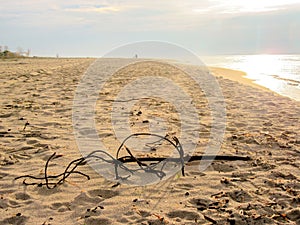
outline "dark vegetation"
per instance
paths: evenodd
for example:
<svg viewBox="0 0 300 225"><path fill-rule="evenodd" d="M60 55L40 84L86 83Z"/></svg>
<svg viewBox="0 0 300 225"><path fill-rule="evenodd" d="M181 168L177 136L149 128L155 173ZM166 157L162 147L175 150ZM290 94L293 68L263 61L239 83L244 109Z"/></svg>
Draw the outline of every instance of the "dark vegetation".
<svg viewBox="0 0 300 225"><path fill-rule="evenodd" d="M14 52L10 50L9 50L7 46L2 47L1 45L0 47L0 57L1 59L5 59L22 58L29 57L30 53L30 52L29 48L27 51L23 51L23 49L21 48L17 48L17 50L18 51Z"/></svg>

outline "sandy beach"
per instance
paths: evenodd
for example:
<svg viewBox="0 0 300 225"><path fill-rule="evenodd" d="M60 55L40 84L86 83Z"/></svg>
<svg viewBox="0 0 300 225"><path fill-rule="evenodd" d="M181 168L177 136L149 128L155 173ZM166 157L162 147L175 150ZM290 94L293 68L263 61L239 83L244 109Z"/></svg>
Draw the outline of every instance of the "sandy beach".
<svg viewBox="0 0 300 225"><path fill-rule="evenodd" d="M27 58L23 59L0 61L1 97L0 106L0 224L37 224L41 225L56 224L100 225L109 224L141 224L145 225L166 224L300 224L300 103L272 92L244 78L242 72L219 68L211 68L212 73L216 76L224 96L226 104L226 129L219 155L247 156L252 159L248 161L236 160L232 161L222 160L214 161L206 171L199 172L197 161L189 163L185 166L185 177L180 173L160 183L142 187L135 187L106 180L88 165L80 165L78 170L90 176L90 181L79 174L73 174L61 185L53 189L38 185L25 185L22 179L15 180L17 176L28 175L43 177L45 165L50 156L55 152L60 156L49 164L49 174L53 175L63 172L70 161L81 157L73 132L72 117L73 100L76 88L84 73L95 59L59 58ZM200 136L195 154L201 154L208 142L210 133L211 117L204 94L192 83L185 79L184 74L158 63L141 63L133 68L129 67L118 72L100 92L96 116L97 130L103 142L113 155L120 143L115 137L111 125L110 112L113 106L111 100L115 98L124 84L142 75L146 76L152 67L151 73L174 80L191 96L201 118ZM129 120L134 132L146 132L149 118L156 116L163 118L168 124L167 131L170 136L178 136L180 121L175 109L170 103L159 99L150 99L134 104ZM160 156L169 152L152 151L151 156ZM117 58L106 63L117 63ZM26 182L32 181L26 177Z"/></svg>

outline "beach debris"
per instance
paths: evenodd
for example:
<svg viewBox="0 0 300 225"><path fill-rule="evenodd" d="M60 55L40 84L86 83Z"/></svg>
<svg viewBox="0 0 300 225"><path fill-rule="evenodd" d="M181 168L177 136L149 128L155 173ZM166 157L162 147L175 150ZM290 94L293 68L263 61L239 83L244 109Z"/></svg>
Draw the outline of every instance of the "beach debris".
<svg viewBox="0 0 300 225"><path fill-rule="evenodd" d="M49 163L54 160L63 156L61 155L57 155L55 151L48 159L46 162L43 176L39 177L31 175L25 175L16 177L15 180L23 179L23 185L36 185L40 187L45 186L49 189L53 189L58 186L64 183L70 175L75 174L82 176L89 180L90 180L90 176L77 170L78 166L84 165L91 160L101 160L107 163L112 163L115 167L115 172L116 180L128 179L128 177L121 177L119 174L118 169L126 170L132 174L137 171L141 170L147 173L152 173L161 179L166 175L162 169L155 169L157 164L167 159L180 164L182 175L185 176L185 170L184 172L185 163L192 161L199 160L242 160L246 161L251 159L250 157L238 156L215 155L195 156L184 155L184 152L182 146L177 137L174 136L171 140L168 136L163 136L150 133L136 133L130 135L122 142L117 150L116 157L114 157L105 151L101 150L97 150L92 152L86 156L74 160L70 162L62 173L55 175L49 175L48 171ZM124 144L131 138L140 136L154 136L169 143L178 151L179 157L177 158L155 157L135 157L128 147ZM136 169L128 168L125 164L127 163L136 163L139 167ZM125 149L128 155L127 156L119 157L120 151ZM121 183L118 183L112 186L116 187ZM27 182L27 178L31 180L31 182ZM108 155L109 161L107 158Z"/></svg>
<svg viewBox="0 0 300 225"><path fill-rule="evenodd" d="M117 182L117 183L111 186L113 188L117 187L122 183Z"/></svg>
<svg viewBox="0 0 300 225"><path fill-rule="evenodd" d="M53 220L53 217L49 217L47 220L46 219L42 225L50 225L51 223L49 222Z"/></svg>
<svg viewBox="0 0 300 225"><path fill-rule="evenodd" d="M85 157L78 158L70 162L66 168L62 173L55 175L48 175L48 169L50 161L54 160L62 156L55 153L55 152L50 156L46 162L44 170L44 176L40 177L29 175L20 176L15 178L15 180L24 178L23 183L25 185L36 185L40 187L45 186L49 189L52 189L64 183L67 178L72 174L81 175L89 180L90 178L88 175L76 170L78 166L86 164L87 161L92 160L102 160L108 163L112 163L115 167L116 176L116 180L127 179L119 176L118 169L119 168L126 170L132 173L138 170L142 170L146 172L156 174L159 178L163 178L166 175L163 171L155 169L155 164L152 163L149 165L143 162L143 160L135 157L127 146L125 146L126 141L133 137L142 136L155 136L159 138L163 139L167 141L176 148L179 153L180 157L177 161L181 162L182 168L184 167L183 154L183 150L179 141L175 136L172 141L166 137L154 134L148 133L137 133L129 136L122 142L117 151L116 159L106 152L101 150L94 151L89 154ZM139 168L134 170L127 167L124 164L128 162L134 162L138 164ZM119 157L119 155L122 149L125 149L129 156ZM108 156L110 160L105 159L102 155ZM27 182L27 178L28 179L32 180L37 182ZM159 161L154 158L150 161ZM146 158L147 162L151 158ZM182 173L184 174L184 169L182 169Z"/></svg>
<svg viewBox="0 0 300 225"><path fill-rule="evenodd" d="M206 220L214 224L217 224L217 221L212 218L205 215L203 215Z"/></svg>
<svg viewBox="0 0 300 225"><path fill-rule="evenodd" d="M160 221L164 224L165 224L169 222L163 217L157 214L153 213L152 215L154 216Z"/></svg>
<svg viewBox="0 0 300 225"><path fill-rule="evenodd" d="M30 125L30 124L27 120L24 126L23 131L25 131L26 127Z"/></svg>
<svg viewBox="0 0 300 225"><path fill-rule="evenodd" d="M219 181L223 184L227 184L226 185L230 184L230 180L227 178L223 178Z"/></svg>
<svg viewBox="0 0 300 225"><path fill-rule="evenodd" d="M146 200L144 199L139 199L135 198L132 202L137 203L142 202L146 202Z"/></svg>
<svg viewBox="0 0 300 225"><path fill-rule="evenodd" d="M223 191L219 192L215 194L212 194L211 197L218 198L227 197L228 195Z"/></svg>

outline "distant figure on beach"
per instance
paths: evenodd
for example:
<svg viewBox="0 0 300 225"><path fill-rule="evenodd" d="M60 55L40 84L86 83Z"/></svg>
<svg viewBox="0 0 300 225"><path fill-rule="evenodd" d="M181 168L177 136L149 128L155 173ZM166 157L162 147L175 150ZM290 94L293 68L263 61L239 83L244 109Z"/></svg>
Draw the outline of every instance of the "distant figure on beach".
<svg viewBox="0 0 300 225"><path fill-rule="evenodd" d="M135 58L138 58L138 56L139 55L135 54Z"/></svg>

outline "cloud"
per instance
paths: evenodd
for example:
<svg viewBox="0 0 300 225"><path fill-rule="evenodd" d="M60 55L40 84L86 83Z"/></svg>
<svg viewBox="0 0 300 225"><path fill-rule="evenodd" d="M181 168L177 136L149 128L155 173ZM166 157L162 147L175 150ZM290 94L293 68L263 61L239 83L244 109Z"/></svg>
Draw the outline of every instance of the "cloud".
<svg viewBox="0 0 300 225"><path fill-rule="evenodd" d="M5 19L4 23L16 24L35 27L40 26L48 26L52 27L59 26L79 26L86 25L92 27L102 27L102 30L108 31L118 29L126 31L132 31L171 30L189 30L196 29L208 23L213 23L217 20L221 20L246 14L285 10L287 7L300 2L299 0L257 0L247 1L233 0L229 1L219 0L191 0L187 1L135 0L91 0L87 1L83 0L64 1L58 0L29 0L17 2L0 0L1 18Z"/></svg>
<svg viewBox="0 0 300 225"><path fill-rule="evenodd" d="M234 49L249 51L253 49L261 49L265 46L280 45L285 48L295 48L295 44L299 39L299 12L300 0L255 0L247 1L233 0L229 1L219 0L193 0L183 1L175 0L171 1L153 0L70 0L37 0L12 1L0 0L0 18L1 42L5 41L10 45L21 45L13 43L29 40L30 44L34 40L36 42L41 41L55 45L55 41L59 42L61 48L76 43L81 45L86 39L90 43L104 42L102 48L113 46L127 42L148 39L165 40L185 45L196 51L202 47L207 50L228 51Z"/></svg>
<svg viewBox="0 0 300 225"><path fill-rule="evenodd" d="M221 13L243 14L246 13L254 13L265 12L282 10L293 5L299 5L300 1L298 0L257 0L247 1L233 0L229 1L217 0L211 0L211 5L217 7L220 14Z"/></svg>
<svg viewBox="0 0 300 225"><path fill-rule="evenodd" d="M69 12L85 12L85 13L89 12L104 13L115 12L120 11L120 8L112 6L106 5L90 5L84 4L82 5L76 5L64 6L64 11Z"/></svg>

